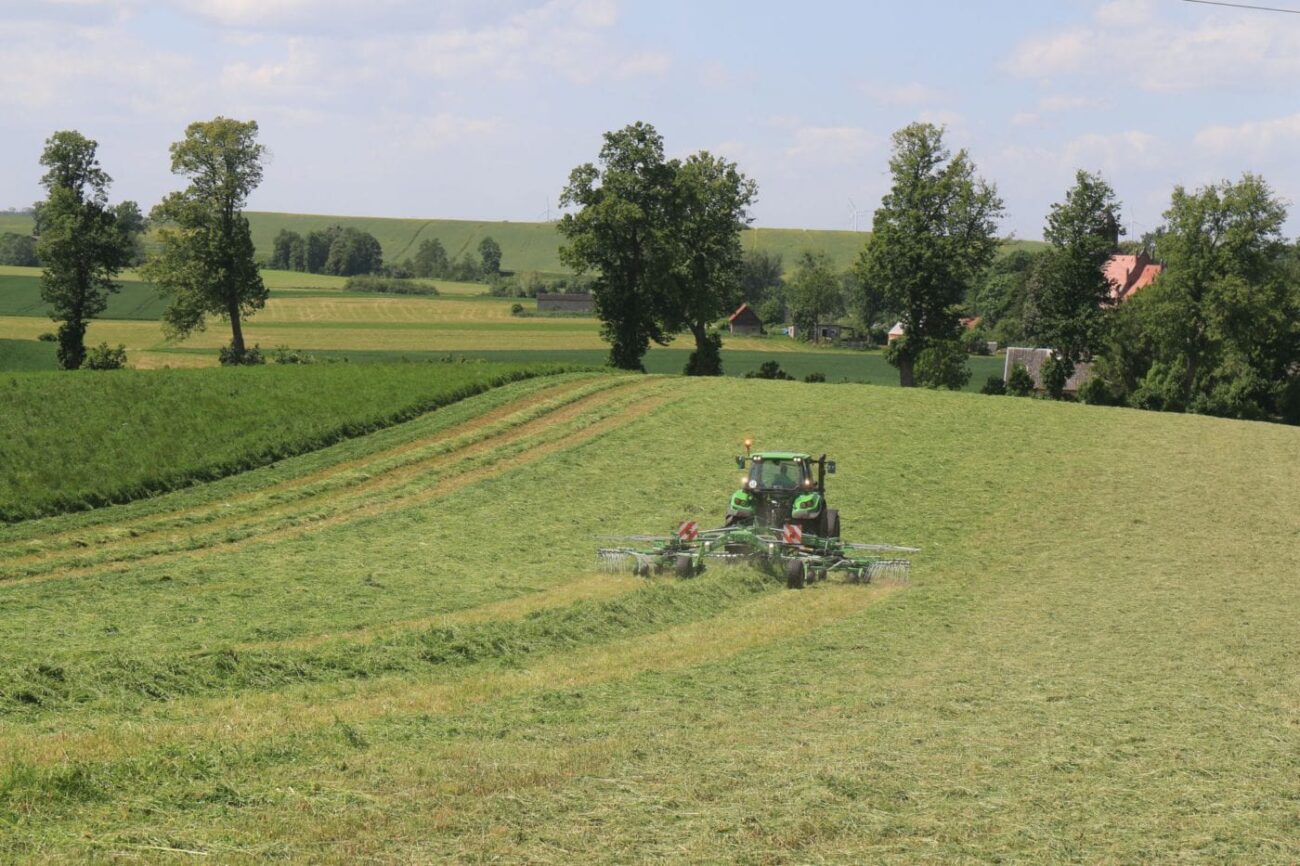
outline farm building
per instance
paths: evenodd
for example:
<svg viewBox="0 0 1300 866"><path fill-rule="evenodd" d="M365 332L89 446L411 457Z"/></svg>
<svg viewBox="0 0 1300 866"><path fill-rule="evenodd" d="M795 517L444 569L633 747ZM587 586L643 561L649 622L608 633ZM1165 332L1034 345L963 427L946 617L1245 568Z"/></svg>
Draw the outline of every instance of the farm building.
<svg viewBox="0 0 1300 866"><path fill-rule="evenodd" d="M1104 265L1104 273L1111 283L1111 296L1114 301L1121 302L1131 297L1138 291L1152 284L1163 270L1163 266L1154 262L1144 252L1137 255L1115 255Z"/></svg>
<svg viewBox="0 0 1300 866"><path fill-rule="evenodd" d="M1004 365L1003 380L1009 379L1011 371L1018 365L1024 367L1033 379L1036 391L1042 392L1042 366L1052 351L1044 348L1011 348L1007 349ZM1076 365L1074 372L1067 381L1064 390L1065 394L1076 394L1079 389L1091 376L1091 364L1081 363Z"/></svg>
<svg viewBox="0 0 1300 866"><path fill-rule="evenodd" d="M546 311L580 313L591 313L595 310L593 296L589 293L582 292L578 293L538 293L537 298L537 310Z"/></svg>
<svg viewBox="0 0 1300 866"><path fill-rule="evenodd" d="M734 335L758 335L762 333L762 321L748 303L743 303L729 318L729 332Z"/></svg>
<svg viewBox="0 0 1300 866"><path fill-rule="evenodd" d="M891 344L904 336L906 332L903 324L900 320L890 329L887 335L887 342Z"/></svg>
<svg viewBox="0 0 1300 866"><path fill-rule="evenodd" d="M816 342L830 342L834 343L853 342L858 339L858 330L852 326L833 323L817 323L812 329L812 339ZM799 337L799 329L797 325L791 325L785 330L788 335L795 338Z"/></svg>

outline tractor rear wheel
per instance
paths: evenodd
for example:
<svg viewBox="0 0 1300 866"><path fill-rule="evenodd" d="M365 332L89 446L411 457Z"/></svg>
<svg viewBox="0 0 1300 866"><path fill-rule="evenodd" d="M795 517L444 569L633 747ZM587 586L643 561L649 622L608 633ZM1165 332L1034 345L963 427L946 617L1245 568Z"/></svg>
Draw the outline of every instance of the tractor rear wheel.
<svg viewBox="0 0 1300 866"><path fill-rule="evenodd" d="M675 563L675 573L678 578L688 578L694 575L694 568L691 555L686 554L682 554L677 556Z"/></svg>
<svg viewBox="0 0 1300 866"><path fill-rule="evenodd" d="M840 536L840 526L838 509L827 509L825 514L826 530L825 537L838 539Z"/></svg>
<svg viewBox="0 0 1300 866"><path fill-rule="evenodd" d="M799 559L791 559L786 561L785 571L786 575L787 587L793 589L802 589L805 585L805 566L803 561Z"/></svg>

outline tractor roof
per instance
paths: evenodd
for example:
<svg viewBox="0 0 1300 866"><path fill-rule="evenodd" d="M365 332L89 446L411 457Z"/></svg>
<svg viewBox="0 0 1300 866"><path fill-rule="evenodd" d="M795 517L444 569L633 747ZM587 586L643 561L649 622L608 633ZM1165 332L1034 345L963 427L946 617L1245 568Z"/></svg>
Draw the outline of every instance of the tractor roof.
<svg viewBox="0 0 1300 866"><path fill-rule="evenodd" d="M770 451L764 451L760 452L755 452L752 456L759 459L766 460L793 460L797 459L808 460L812 459L810 455L800 452Z"/></svg>

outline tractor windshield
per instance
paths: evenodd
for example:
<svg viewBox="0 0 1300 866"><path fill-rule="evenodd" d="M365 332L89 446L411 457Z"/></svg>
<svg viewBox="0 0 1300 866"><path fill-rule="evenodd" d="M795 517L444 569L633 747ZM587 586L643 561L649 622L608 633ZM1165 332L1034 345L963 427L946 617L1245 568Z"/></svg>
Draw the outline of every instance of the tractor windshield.
<svg viewBox="0 0 1300 866"><path fill-rule="evenodd" d="M804 478L804 469L801 463L785 460L755 460L752 464L749 478L751 482L757 482L757 489L782 490L792 491L801 488Z"/></svg>

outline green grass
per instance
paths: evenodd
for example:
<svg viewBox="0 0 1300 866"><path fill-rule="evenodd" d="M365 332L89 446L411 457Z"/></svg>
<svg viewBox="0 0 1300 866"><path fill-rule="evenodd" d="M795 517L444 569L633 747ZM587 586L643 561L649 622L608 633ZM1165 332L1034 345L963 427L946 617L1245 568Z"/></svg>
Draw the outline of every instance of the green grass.
<svg viewBox="0 0 1300 866"><path fill-rule="evenodd" d="M47 861L208 859L221 863L290 862L1295 862L1300 856L1296 611L1300 604L1300 432L1294 428L1023 400L863 386L826 388L796 383L570 375L508 384L400 424L244 473L127 505L0 527L0 860ZM852 539L921 545L910 586L893 589L831 584L793 593L745 568L715 570L692 582L592 574L594 535L667 530L684 517L713 523L736 480L731 457L745 434L763 446L825 450L840 462L829 493Z"/></svg>
<svg viewBox="0 0 1300 866"><path fill-rule="evenodd" d="M22 340L0 339L0 371L20 371L53 370L57 367L56 343Z"/></svg>
<svg viewBox="0 0 1300 866"><path fill-rule="evenodd" d="M382 366L324 365L301 369L278 367L209 370L133 371L14 374L4 384L6 411L0 418L0 439L6 443L0 463L0 520L13 520L63 510L125 501L202 480L213 479L390 425L505 382L554 371L556 367L469 363Z"/></svg>
<svg viewBox="0 0 1300 866"><path fill-rule="evenodd" d="M766 351L726 349L722 353L725 375L739 377L759 369L764 362L775 359L784 371L799 380L814 372L825 374L828 384L853 383L898 386L898 370L887 363L881 353L830 349L800 351L785 349ZM608 363L608 351L600 349L554 350L493 350L471 351L317 350L312 353L323 359L344 360L354 363L389 363L405 361L426 361L460 357L505 363L558 363L599 368ZM645 357L646 372L657 374L681 374L691 350L685 348L655 347ZM1004 360L997 356L969 356L972 377L964 390L978 392L990 376L1002 376ZM437 330L476 329L484 326L471 324L440 323L426 326ZM344 324L303 324L303 329L348 327ZM368 328L408 328L417 326L372 324ZM510 331L510 323L490 326L493 331ZM531 331L525 323L514 323L516 331ZM210 350L175 350L186 353ZM574 332L586 329L575 325Z"/></svg>

